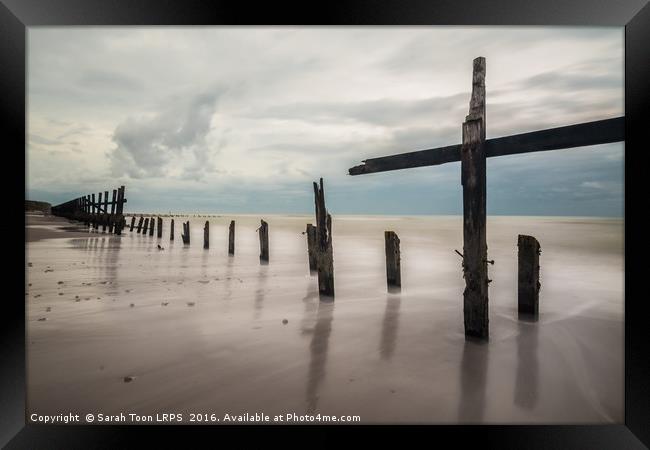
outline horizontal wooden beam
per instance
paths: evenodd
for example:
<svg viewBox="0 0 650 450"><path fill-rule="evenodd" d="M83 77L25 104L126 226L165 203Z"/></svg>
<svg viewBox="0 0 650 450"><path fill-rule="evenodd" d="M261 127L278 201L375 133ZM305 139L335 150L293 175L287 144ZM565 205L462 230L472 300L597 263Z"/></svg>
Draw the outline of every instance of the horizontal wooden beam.
<svg viewBox="0 0 650 450"><path fill-rule="evenodd" d="M580 147L624 141L624 117L614 118L531 132L486 140L486 157L491 157ZM365 160L363 164L349 168L349 175L358 175L417 167L438 165L450 162L460 161L460 154L461 144L369 159Z"/></svg>

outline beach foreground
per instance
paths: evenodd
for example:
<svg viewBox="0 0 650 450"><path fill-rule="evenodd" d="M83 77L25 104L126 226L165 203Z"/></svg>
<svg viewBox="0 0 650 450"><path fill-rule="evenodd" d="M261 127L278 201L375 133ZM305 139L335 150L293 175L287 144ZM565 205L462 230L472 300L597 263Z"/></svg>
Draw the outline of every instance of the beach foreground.
<svg viewBox="0 0 650 450"><path fill-rule="evenodd" d="M213 414L223 423L224 414L293 414L358 415L362 423L623 423L624 353L623 219L545 217L488 217L488 256L496 262L490 269L490 343L466 342L463 330L463 288L461 260L454 250L462 251L462 217L333 216L333 242L336 301L319 302L317 276L309 273L305 224L314 222L313 216L210 216L210 249L203 249L203 218L191 217L191 245L184 246L180 237L182 217L175 217L176 241L169 241L169 218L164 219L163 238L124 231L122 237L95 232L61 219L28 215L26 252L27 406L29 414L182 414L182 423L190 423L191 414ZM540 320L536 323L517 320L517 234L533 234L541 244ZM386 292L384 230L395 230L401 239L402 289L398 294ZM261 217L269 223L270 264L260 264L257 229ZM228 256L228 223L236 221L236 254Z"/></svg>

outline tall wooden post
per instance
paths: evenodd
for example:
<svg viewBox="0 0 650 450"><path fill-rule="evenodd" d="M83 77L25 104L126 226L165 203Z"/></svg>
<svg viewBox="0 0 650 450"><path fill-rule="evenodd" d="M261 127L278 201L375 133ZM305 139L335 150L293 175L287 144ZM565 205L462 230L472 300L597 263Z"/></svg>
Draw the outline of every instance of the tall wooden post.
<svg viewBox="0 0 650 450"><path fill-rule="evenodd" d="M106 230L106 226L109 219L108 210L108 191L104 191L104 210L102 227L102 231L105 232Z"/></svg>
<svg viewBox="0 0 650 450"><path fill-rule="evenodd" d="M145 219L142 234L145 235L147 234L147 231L149 222L149 218L148 217L146 218Z"/></svg>
<svg viewBox="0 0 650 450"><path fill-rule="evenodd" d="M115 210L117 194L117 190L114 189L112 192L111 211L109 219L109 233L113 233L113 231L115 223Z"/></svg>
<svg viewBox="0 0 650 450"><path fill-rule="evenodd" d="M157 220L157 236L158 238L162 238L162 233L163 221L161 217L158 217Z"/></svg>
<svg viewBox="0 0 650 450"><path fill-rule="evenodd" d="M138 223L137 229L137 233L140 234L141 232L144 219L144 218L145 217L141 216Z"/></svg>
<svg viewBox="0 0 650 450"><path fill-rule="evenodd" d="M489 337L487 251L486 234L486 159L484 143L485 139L485 79L486 67L485 58L479 57L473 61L473 80L472 93L469 111L462 128L461 165L461 177L463 189L463 269L466 286L464 292L464 319L465 335L487 340Z"/></svg>
<svg viewBox="0 0 650 450"><path fill-rule="evenodd" d="M91 223L93 228L95 229L97 228L96 207L95 199L95 195L94 193L90 195L92 200L91 207Z"/></svg>
<svg viewBox="0 0 650 450"><path fill-rule="evenodd" d="M318 274L319 294L327 296L334 297L334 282L333 259L331 228L331 215L326 211L323 184L323 179L320 177L320 187L315 181L313 184L315 196L315 204L317 236L317 266Z"/></svg>
<svg viewBox="0 0 650 450"><path fill-rule="evenodd" d="M269 260L269 253L268 230L268 223L261 219L261 225L258 230L259 234L260 246L260 260L268 262Z"/></svg>
<svg viewBox="0 0 650 450"><path fill-rule="evenodd" d="M103 223L103 217L104 217L102 212L99 208L100 206L101 208L102 200L102 192L99 192L98 194L98 223ZM104 230L105 229L101 230L104 231Z"/></svg>
<svg viewBox="0 0 650 450"><path fill-rule="evenodd" d="M128 231L132 232L134 227L136 217L134 216L132 216L130 227L130 230Z"/></svg>
<svg viewBox="0 0 650 450"><path fill-rule="evenodd" d="M386 264L387 283L388 289L401 287L400 249L400 241L397 235L394 231L385 231L385 242Z"/></svg>
<svg viewBox="0 0 650 450"><path fill-rule="evenodd" d="M115 232L117 235L121 235L121 232L124 227L123 207L124 199L125 187L121 185L118 191L117 202L116 206L115 227Z"/></svg>
<svg viewBox="0 0 650 450"><path fill-rule="evenodd" d="M208 249L209 247L209 221L206 221L204 227L204 249Z"/></svg>
<svg viewBox="0 0 650 450"><path fill-rule="evenodd" d="M154 235L155 222L155 218L153 217L152 216L150 221L149 228L149 235L152 236Z"/></svg>
<svg viewBox="0 0 650 450"><path fill-rule="evenodd" d="M171 219L170 228L170 241L173 241L174 239L174 219Z"/></svg>
<svg viewBox="0 0 650 450"><path fill-rule="evenodd" d="M522 235L518 235L518 310L520 318L530 318L537 321L539 314L539 293L541 285L539 281L539 256L541 252L540 245L536 238L532 236Z"/></svg>
<svg viewBox="0 0 650 450"><path fill-rule="evenodd" d="M318 253L317 244L317 228L312 224L307 224L306 229L308 248L309 270L313 272L317 271L317 251Z"/></svg>
<svg viewBox="0 0 650 450"><path fill-rule="evenodd" d="M235 221L231 220L229 227L229 241L228 251L229 255L234 255L235 253Z"/></svg>

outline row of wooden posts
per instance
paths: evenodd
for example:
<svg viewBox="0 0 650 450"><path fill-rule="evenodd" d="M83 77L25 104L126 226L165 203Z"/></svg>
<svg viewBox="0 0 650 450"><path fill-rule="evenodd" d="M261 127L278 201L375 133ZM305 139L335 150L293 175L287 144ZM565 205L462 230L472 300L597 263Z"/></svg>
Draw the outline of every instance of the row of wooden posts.
<svg viewBox="0 0 650 450"><path fill-rule="evenodd" d="M307 237L308 259L310 272L318 274L319 292L321 296L334 298L334 280L332 238L332 224L331 215L326 211L322 177L319 184L314 183L316 219L317 225L307 224L305 233ZM539 292L540 288L539 275L539 256L541 252L539 242L532 236L518 235L518 310L521 317L536 320L538 316ZM395 231L384 231L385 241L386 277L388 290L393 292L401 288L401 263L400 240ZM135 232L153 236L157 226L157 237L162 238L163 218L145 218L141 215ZM268 223L262 219L257 230L260 244L260 262L269 262L269 232ZM229 227L228 254L235 255L235 221L231 220ZM182 223L183 227L182 238L184 244L190 245L190 220ZM209 248L209 220L204 223L204 249ZM170 221L170 240L174 241L174 219ZM130 231L134 231L136 216L131 218ZM463 259L463 272L467 274L464 255L457 252Z"/></svg>
<svg viewBox="0 0 650 450"><path fill-rule="evenodd" d="M95 193L82 196L52 207L51 211L53 215L83 222L88 226L98 230L100 225L105 233L108 227L108 233L113 233L120 235L126 224L123 214L124 203L128 202L125 196L125 185L112 190L112 200L109 201L109 191L99 192L96 202Z"/></svg>

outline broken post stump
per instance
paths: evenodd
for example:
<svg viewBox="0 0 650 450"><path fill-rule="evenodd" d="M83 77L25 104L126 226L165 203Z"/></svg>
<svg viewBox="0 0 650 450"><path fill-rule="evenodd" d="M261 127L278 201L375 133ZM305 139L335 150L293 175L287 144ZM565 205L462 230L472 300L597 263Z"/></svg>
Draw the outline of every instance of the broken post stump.
<svg viewBox="0 0 650 450"><path fill-rule="evenodd" d="M174 219L171 219L170 228L170 241L173 241L174 239Z"/></svg>
<svg viewBox="0 0 650 450"><path fill-rule="evenodd" d="M385 231L385 243L386 263L387 285L389 290L396 287L401 287L400 251L400 239L394 231Z"/></svg>
<svg viewBox="0 0 650 450"><path fill-rule="evenodd" d="M163 221L161 217L158 217L157 220L157 236L158 238L162 238L162 229Z"/></svg>
<svg viewBox="0 0 650 450"><path fill-rule="evenodd" d="M153 217L151 217L149 227L149 235L152 236L154 235L155 222L155 218Z"/></svg>
<svg viewBox="0 0 650 450"><path fill-rule="evenodd" d="M134 215L131 220L130 229L129 231L132 232L135 224L135 220L136 218Z"/></svg>
<svg viewBox="0 0 650 450"><path fill-rule="evenodd" d="M540 244L534 236L522 235L518 235L518 311L520 318L530 318L537 321L539 314L539 293L541 285L539 281L539 256L541 252Z"/></svg>
<svg viewBox="0 0 650 450"><path fill-rule="evenodd" d="M145 235L147 234L147 231L149 222L149 218L145 218L142 234Z"/></svg>
<svg viewBox="0 0 650 450"><path fill-rule="evenodd" d="M307 224L306 229L308 249L309 268L310 272L317 272L317 227L312 224Z"/></svg>
<svg viewBox="0 0 650 450"><path fill-rule="evenodd" d="M229 227L229 240L228 251L229 255L234 255L235 251L235 221L231 220Z"/></svg>
<svg viewBox="0 0 650 450"><path fill-rule="evenodd" d="M327 296L334 297L334 282L333 259L332 241L331 232L331 216L327 211L325 205L323 183L323 179L320 177L320 187L315 181L313 184L315 199L317 237L316 241L317 255L317 268L318 274L319 294Z"/></svg>
<svg viewBox="0 0 650 450"><path fill-rule="evenodd" d="M208 249L209 247L209 221L206 221L204 227L204 246L203 244L204 249Z"/></svg>
<svg viewBox="0 0 650 450"><path fill-rule="evenodd" d="M184 244L190 244L190 223L188 220L187 222L182 224L183 226L182 239Z"/></svg>
<svg viewBox="0 0 650 450"><path fill-rule="evenodd" d="M103 213L99 208L101 208L102 202L102 192L99 192L98 195L98 225L96 226L97 230L99 228L98 226L99 224L103 224L104 222L105 215ZM103 229L102 227L102 231L105 231L104 227Z"/></svg>
<svg viewBox="0 0 650 450"><path fill-rule="evenodd" d="M118 189L116 208L116 214L113 218L115 225L115 234L121 235L121 232L125 225L123 214L123 207L125 190L125 186L121 186Z"/></svg>
<svg viewBox="0 0 650 450"><path fill-rule="evenodd" d="M461 166L461 179L463 190L463 269L466 286L464 292L464 327L466 336L487 340L489 336L488 301L487 245L486 240L486 159L484 142L485 136L485 58L479 57L473 61L473 84L469 112L462 127Z"/></svg>
<svg viewBox="0 0 650 450"><path fill-rule="evenodd" d="M93 229L97 229L97 221L96 210L95 195L94 193L90 195L92 200L91 211L92 218L91 221L92 227Z"/></svg>
<svg viewBox="0 0 650 450"><path fill-rule="evenodd" d="M259 234L260 246L260 260L268 262L269 260L269 253L268 230L268 223L261 219L261 225L258 230Z"/></svg>
<svg viewBox="0 0 650 450"><path fill-rule="evenodd" d="M138 222L137 231L137 233L141 233L143 222L145 217L141 216Z"/></svg>

